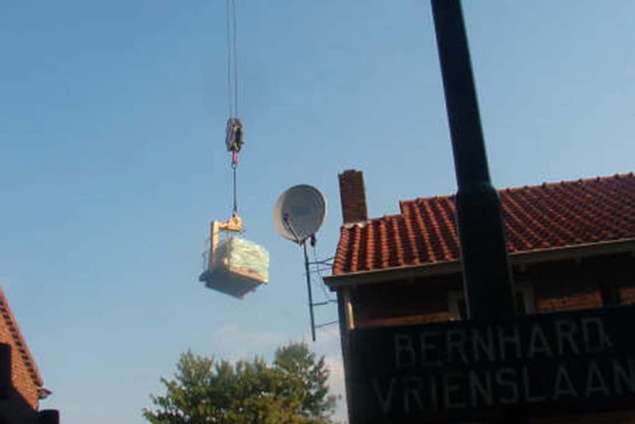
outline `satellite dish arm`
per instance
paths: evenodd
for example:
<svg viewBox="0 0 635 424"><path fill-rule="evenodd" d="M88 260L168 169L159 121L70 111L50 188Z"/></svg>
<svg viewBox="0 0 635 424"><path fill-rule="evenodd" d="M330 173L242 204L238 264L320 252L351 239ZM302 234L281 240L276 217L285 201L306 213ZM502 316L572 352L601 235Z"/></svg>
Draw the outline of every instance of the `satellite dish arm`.
<svg viewBox="0 0 635 424"><path fill-rule="evenodd" d="M298 244L302 244L302 242L298 236L297 232L294 229L291 223L290 223L288 214L285 213L282 218L283 222L285 226L292 234Z"/></svg>

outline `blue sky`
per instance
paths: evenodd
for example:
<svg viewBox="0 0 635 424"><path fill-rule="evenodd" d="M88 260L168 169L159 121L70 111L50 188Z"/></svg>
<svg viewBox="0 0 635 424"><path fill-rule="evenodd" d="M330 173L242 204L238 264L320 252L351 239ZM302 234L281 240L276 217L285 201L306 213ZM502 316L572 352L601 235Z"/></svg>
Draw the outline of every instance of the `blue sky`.
<svg viewBox="0 0 635 424"><path fill-rule="evenodd" d="M65 424L142 423L141 409L149 404L149 393L160 391L159 377L172 375L179 353L186 351L232 358L260 354L269 357L277 345L292 340L309 340L301 251L274 233L272 211L277 195L290 186L304 182L319 187L329 200L329 214L319 237L319 257L333 255L341 219L336 173L353 167L365 171L370 216L397 213L398 200L454 192L455 180L429 2L420 0L239 0L240 115L246 127L246 143L240 164L240 212L247 226L246 236L270 249L271 283L240 302L204 289L197 281L210 219L226 219L231 212L229 159L223 147L226 115L224 0L42 1L0 2L0 99L0 284L4 289L52 395L41 407L60 408ZM498 188L634 171L635 165L635 58L634 3L630 1L536 0L531 2L468 0L464 5L492 178ZM336 328L319 333L315 349L327 356L339 375ZM320 322L336 318L335 308L319 311Z"/></svg>

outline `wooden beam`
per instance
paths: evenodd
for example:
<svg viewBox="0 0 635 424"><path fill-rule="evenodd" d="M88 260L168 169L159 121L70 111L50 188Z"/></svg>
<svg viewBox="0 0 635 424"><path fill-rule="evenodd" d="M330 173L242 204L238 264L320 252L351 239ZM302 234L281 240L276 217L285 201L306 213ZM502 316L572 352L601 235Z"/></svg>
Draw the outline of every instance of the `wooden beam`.
<svg viewBox="0 0 635 424"><path fill-rule="evenodd" d="M461 272L460 260L409 266L388 268L379 270L357 272L324 277L325 284L333 291L343 287L352 287L362 285L381 283L397 280L413 280L418 278L435 276ZM517 252L509 255L511 265L527 265L564 260L623 253L635 253L635 239L625 239L613 241L583 244L554 248Z"/></svg>

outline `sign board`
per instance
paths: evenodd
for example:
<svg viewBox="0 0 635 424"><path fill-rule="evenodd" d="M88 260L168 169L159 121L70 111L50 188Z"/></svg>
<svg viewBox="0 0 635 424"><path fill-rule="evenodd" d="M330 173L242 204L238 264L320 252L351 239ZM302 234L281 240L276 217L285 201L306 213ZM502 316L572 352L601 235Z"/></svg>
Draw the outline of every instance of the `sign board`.
<svg viewBox="0 0 635 424"><path fill-rule="evenodd" d="M512 410L525 416L581 413L635 407L635 305L615 308L543 314L519 317L509 322L488 325L470 321L458 321L439 324L352 330L350 334L351 350L350 393L357 423L410 423L475 420L497 417L502 412Z"/></svg>

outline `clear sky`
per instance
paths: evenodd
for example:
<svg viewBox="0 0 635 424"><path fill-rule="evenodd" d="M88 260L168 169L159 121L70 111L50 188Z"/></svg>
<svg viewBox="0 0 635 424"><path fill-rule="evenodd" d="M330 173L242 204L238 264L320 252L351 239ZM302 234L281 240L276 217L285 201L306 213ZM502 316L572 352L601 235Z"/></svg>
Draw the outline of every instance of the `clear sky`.
<svg viewBox="0 0 635 424"><path fill-rule="evenodd" d="M280 342L308 339L308 319L301 250L274 233L271 211L278 195L293 184L308 183L322 189L329 201L329 215L319 236L319 258L333 255L341 220L337 173L353 167L365 171L370 216L397 213L399 199L452 193L456 187L429 2L424 0L239 0L240 114L246 128L246 143L240 167L240 207L249 238L267 247L271 254L271 283L241 301L204 289L197 280L210 219L226 219L231 212L229 159L223 147L226 113L224 0L87 0L39 1L0 1L0 280L52 396L41 407L61 409L64 424L142 423L141 409L149 404L149 393L160 391L159 377L172 375L178 355L185 350L232 358L260 354L269 357ZM493 182L499 188L633 171L635 167L635 30L635 2L585 0L467 1L464 6ZM327 355L336 375L340 373L337 333L334 327L318 334L317 351ZM319 312L319 322L336 318L335 307Z"/></svg>

